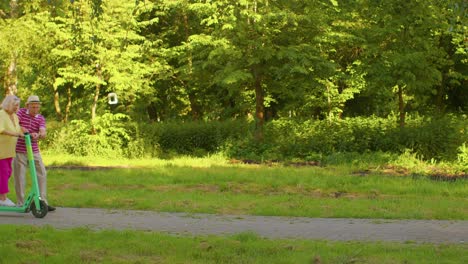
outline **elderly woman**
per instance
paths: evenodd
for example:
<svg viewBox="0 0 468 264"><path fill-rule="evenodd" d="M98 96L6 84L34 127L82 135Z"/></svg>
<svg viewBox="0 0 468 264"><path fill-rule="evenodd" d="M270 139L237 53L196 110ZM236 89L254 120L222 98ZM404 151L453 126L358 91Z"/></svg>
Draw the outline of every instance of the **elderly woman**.
<svg viewBox="0 0 468 264"><path fill-rule="evenodd" d="M7 95L4 99L1 105L0 116L0 192L0 206L16 206L11 200L7 198L7 193L9 192L8 183L12 170L12 160L15 156L15 150L18 137L22 137L23 135L16 112L18 111L20 102L19 98L13 95Z"/></svg>

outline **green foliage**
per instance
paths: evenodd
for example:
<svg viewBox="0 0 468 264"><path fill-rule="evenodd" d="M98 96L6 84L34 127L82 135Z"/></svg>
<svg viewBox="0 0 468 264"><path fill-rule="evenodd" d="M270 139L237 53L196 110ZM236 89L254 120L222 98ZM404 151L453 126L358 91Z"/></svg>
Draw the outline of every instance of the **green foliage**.
<svg viewBox="0 0 468 264"><path fill-rule="evenodd" d="M448 160L454 160L457 156L458 149L462 144L468 140L468 134L466 130L467 124L467 120L465 116L456 116L448 115L443 117L425 118L419 118L409 121L407 126L396 132L398 144L403 148L407 148L411 149L420 156L425 159Z"/></svg>
<svg viewBox="0 0 468 264"><path fill-rule="evenodd" d="M269 159L277 159L281 160L294 158L305 159L322 155L329 156L338 153L360 153L379 152L402 153L409 150L425 160L456 160L459 148L468 138L466 131L467 119L463 116L444 116L446 117L429 119L417 117L410 118L407 126L402 128L398 127L394 118L380 118L376 117L362 118L349 118L342 120L309 120L302 122L300 120L284 119L275 120L266 124L265 143L258 143L247 137L229 149L230 155L258 160Z"/></svg>
<svg viewBox="0 0 468 264"><path fill-rule="evenodd" d="M100 156L113 158L117 157L121 157L126 154L131 150L137 154L142 152L140 148L135 146L132 142L134 138L127 124L128 117L122 114L106 114L95 119L93 123L82 120L74 120L67 124L52 124L49 128L49 134L48 139L45 143L47 150L54 151L81 156Z"/></svg>
<svg viewBox="0 0 468 264"><path fill-rule="evenodd" d="M96 118L92 124L82 120L74 120L67 124L51 123L48 128L49 134L47 141L43 142L43 148L53 152L83 156L124 157L130 158L151 157L158 157L170 154L188 154L198 156L218 152L227 142L236 141L247 131L250 123L243 121L208 122L162 123L140 124L129 122L129 118L122 114L107 114ZM93 127L96 133L93 134Z"/></svg>
<svg viewBox="0 0 468 264"><path fill-rule="evenodd" d="M397 110L396 94L400 96L399 112L403 113L464 112L467 108L468 56L465 39L467 22L466 5L459 0L442 1L436 0L402 2L398 0L378 1L365 0L353 1L211 1L128 1L120 0L54 1L33 0L29 1L3 1L0 5L0 92L18 89L17 94L23 98L35 92L44 101L43 110L47 117L67 122L74 119L83 119L90 114L99 116L110 108L102 105L108 92L118 92L120 104L111 110L129 115L134 121L213 120L244 118L265 107L265 120L292 116L304 119L313 118L375 115L383 117Z"/></svg>
<svg viewBox="0 0 468 264"><path fill-rule="evenodd" d="M237 121L211 122L189 122L177 123L173 122L161 123L155 123L148 125L144 125L144 129L140 127L140 131L144 130L144 139L146 146L154 145L159 146L162 151L168 153L172 152L180 154L191 154L197 156L217 152L229 141L237 141L248 129L249 124L246 121Z"/></svg>
<svg viewBox="0 0 468 264"><path fill-rule="evenodd" d="M459 163L464 166L468 169L468 146L466 142L461 146L460 146L458 150L459 152L457 156L458 160Z"/></svg>
<svg viewBox="0 0 468 264"><path fill-rule="evenodd" d="M41 144L44 148L54 151L89 156L98 155L108 157L158 157L170 154L203 155L207 153L223 152L232 157L256 160L275 160L294 159L332 162L374 152L411 155L420 160L457 161L460 165L459 171L466 171L467 111L468 51L466 44L467 6L460 0L388 1L266 1L189 1L185 0L163 1L61 1L23 0L19 1L3 1L0 6L0 94L12 91L24 100L32 93L39 95L44 103L42 110L48 120L59 120L64 123L49 123L49 139ZM254 125L243 120L253 117L260 128L265 120L264 139L260 143L253 138ZM119 105L106 105L106 95L111 92L118 93ZM402 128L396 126L394 112L401 113Z"/></svg>
<svg viewBox="0 0 468 264"><path fill-rule="evenodd" d="M450 116L428 119L415 116L409 119L407 127L400 128L393 117L385 119L376 117L362 118L349 118L342 120L317 120L279 119L266 123L265 142L257 142L253 136L253 123L242 120L202 122L170 122L140 123L130 122L128 117L122 114L106 114L97 118L93 124L80 120L75 120L65 125L49 124L49 136L43 147L59 152L86 156L99 155L107 157L119 157L123 156L131 158L146 157L160 157L170 155L188 155L201 156L211 153L223 152L230 157L257 161L268 160L311 160L327 162L342 158L338 155L377 153L392 153L399 154L406 153L414 155L423 160L450 161L458 160L460 164L466 163L466 144L468 137L466 130L466 116ZM94 126L95 134L92 133Z"/></svg>

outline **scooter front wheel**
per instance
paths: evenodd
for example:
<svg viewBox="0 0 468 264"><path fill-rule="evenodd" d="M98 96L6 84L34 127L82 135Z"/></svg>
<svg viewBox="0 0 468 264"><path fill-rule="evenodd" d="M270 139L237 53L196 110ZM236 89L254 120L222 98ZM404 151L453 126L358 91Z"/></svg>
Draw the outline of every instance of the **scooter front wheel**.
<svg viewBox="0 0 468 264"><path fill-rule="evenodd" d="M31 207L32 214L37 218L42 218L46 216L48 212L48 208L46 203L42 200L40 200L40 207L41 208L37 209L34 202L32 202Z"/></svg>

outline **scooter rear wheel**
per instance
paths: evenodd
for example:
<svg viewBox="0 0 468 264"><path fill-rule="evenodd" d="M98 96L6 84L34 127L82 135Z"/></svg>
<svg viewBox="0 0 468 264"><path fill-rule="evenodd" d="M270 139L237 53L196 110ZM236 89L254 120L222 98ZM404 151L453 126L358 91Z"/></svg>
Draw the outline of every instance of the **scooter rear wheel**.
<svg viewBox="0 0 468 264"><path fill-rule="evenodd" d="M48 212L48 208L46 203L44 201L40 200L40 209L36 209L35 203L33 201L31 204L31 210L33 215L37 218L42 218L46 216Z"/></svg>

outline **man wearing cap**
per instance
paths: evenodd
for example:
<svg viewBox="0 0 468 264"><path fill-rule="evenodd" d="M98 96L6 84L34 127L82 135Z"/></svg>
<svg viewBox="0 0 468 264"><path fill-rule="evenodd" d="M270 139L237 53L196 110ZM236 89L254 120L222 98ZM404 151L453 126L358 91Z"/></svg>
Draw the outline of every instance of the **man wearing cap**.
<svg viewBox="0 0 468 264"><path fill-rule="evenodd" d="M31 136L31 140L34 159L38 181L41 199L48 204L46 195L47 187L47 176L45 167L43 163L38 144L38 140L45 138L46 134L46 122L44 117L39 113L40 111L41 103L38 96L34 95L31 95L26 102L26 108L21 108L17 113L20 125L24 133L28 132ZM15 187L17 199L17 205L21 207L24 203L25 183L25 176L28 166L28 160L25 139L19 138L16 147L16 157L13 163L13 169L15 181ZM54 207L48 205L48 211L55 211Z"/></svg>

